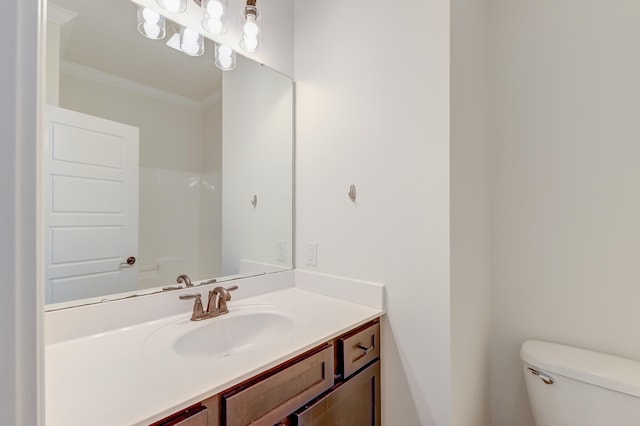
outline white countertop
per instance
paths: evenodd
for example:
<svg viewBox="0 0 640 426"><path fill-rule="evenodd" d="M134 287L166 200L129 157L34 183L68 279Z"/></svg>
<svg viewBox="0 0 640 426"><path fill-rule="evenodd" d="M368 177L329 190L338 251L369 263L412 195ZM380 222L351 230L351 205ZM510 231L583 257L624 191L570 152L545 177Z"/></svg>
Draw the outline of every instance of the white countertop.
<svg viewBox="0 0 640 426"><path fill-rule="evenodd" d="M185 358L169 350L150 351L147 338L162 327L189 318L190 314L181 314L75 339L48 344L45 349L46 426L101 425L109 426L145 425L218 393L383 314L382 310L325 296L296 288L291 288L236 301L232 300L228 305L231 313L236 309L249 309L258 305L268 305L283 311L292 319L293 327L284 340L255 349L230 356L211 358ZM219 317L204 321L216 321ZM202 322L194 322L194 328Z"/></svg>

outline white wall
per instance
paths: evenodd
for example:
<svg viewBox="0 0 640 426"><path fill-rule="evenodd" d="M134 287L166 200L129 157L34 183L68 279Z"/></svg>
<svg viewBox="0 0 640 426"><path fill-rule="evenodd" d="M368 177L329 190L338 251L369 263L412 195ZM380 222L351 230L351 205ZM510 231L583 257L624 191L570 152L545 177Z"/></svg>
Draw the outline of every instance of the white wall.
<svg viewBox="0 0 640 426"><path fill-rule="evenodd" d="M292 168L293 130L292 125L293 103L293 85L291 79L282 75L255 62L238 57L237 69L223 75L223 217L222 223L223 245L223 275L239 273L239 259L286 267L292 266L292 245L293 201ZM284 260L277 260L277 243L280 239L286 242L286 255ZM258 205L252 207L251 200L255 193Z"/></svg>
<svg viewBox="0 0 640 426"><path fill-rule="evenodd" d="M493 234L492 404L493 426L532 426L518 353L522 341L531 338L550 340L640 359L640 342L637 331L640 320L640 268L640 118L640 2L627 0L587 0L579 2L556 1L490 0L493 88L492 204Z"/></svg>
<svg viewBox="0 0 640 426"><path fill-rule="evenodd" d="M449 226L449 2L429 0L409 0L397 8L384 1L350 1L326 0L321 2L297 1L295 13L296 141L296 267L304 269L380 282L386 285L388 314L383 321L383 424L414 425L451 425ZM307 241L318 243L317 267L305 266ZM357 201L352 204L347 195L351 183L357 186Z"/></svg>
<svg viewBox="0 0 640 426"><path fill-rule="evenodd" d="M3 17L8 20L0 28L0 55L3 61L0 71L0 129L2 136L0 143L0 268L2 272L2 296L0 300L0 339L3 348L0 352L0 410L3 424L20 425L42 425L42 353L42 329L44 290L38 284L43 265L36 249L37 197L37 159L39 103L45 96L37 90L44 78L44 70L38 71L38 43L45 38L37 31L41 23L40 2L34 1L11 0L3 2Z"/></svg>
<svg viewBox="0 0 640 426"><path fill-rule="evenodd" d="M451 287L451 345L453 426L488 426L490 410L489 360L490 306L490 276L489 272L490 256L489 227L490 223L488 138L487 47L487 0L452 0L451 5Z"/></svg>

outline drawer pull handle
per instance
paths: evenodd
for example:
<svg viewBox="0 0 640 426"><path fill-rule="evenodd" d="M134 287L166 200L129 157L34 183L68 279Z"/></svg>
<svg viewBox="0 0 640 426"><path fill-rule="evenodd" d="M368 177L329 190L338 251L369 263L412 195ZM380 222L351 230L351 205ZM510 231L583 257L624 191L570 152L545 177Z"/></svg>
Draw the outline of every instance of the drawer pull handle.
<svg viewBox="0 0 640 426"><path fill-rule="evenodd" d="M375 346L373 345L366 347L360 344L358 344L357 347L365 352L364 353L364 354L368 354L374 350L375 348Z"/></svg>

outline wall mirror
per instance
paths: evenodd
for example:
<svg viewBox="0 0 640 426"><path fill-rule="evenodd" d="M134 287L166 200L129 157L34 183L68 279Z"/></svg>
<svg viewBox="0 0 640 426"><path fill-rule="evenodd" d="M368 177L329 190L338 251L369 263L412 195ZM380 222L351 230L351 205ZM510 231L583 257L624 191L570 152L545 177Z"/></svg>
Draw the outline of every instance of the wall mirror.
<svg viewBox="0 0 640 426"><path fill-rule="evenodd" d="M169 21L165 40L149 40L137 32L137 6L127 0L54 0L48 2L45 137L43 157L43 200L46 260L46 308L50 310L156 292L181 285L175 279L185 273L196 284L215 278L221 281L293 268L293 83L290 78L239 55L235 70L222 72L214 67L213 41L205 39L205 55L190 57L165 44L174 29Z"/></svg>

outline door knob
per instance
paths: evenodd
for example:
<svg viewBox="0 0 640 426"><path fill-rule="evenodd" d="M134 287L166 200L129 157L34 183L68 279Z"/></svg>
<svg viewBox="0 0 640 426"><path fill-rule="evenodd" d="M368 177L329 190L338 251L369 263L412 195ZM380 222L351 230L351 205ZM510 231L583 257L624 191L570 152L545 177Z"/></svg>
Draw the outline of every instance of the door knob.
<svg viewBox="0 0 640 426"><path fill-rule="evenodd" d="M120 263L119 266L122 267L129 267L134 265L136 261L136 258L132 256L131 256L127 258L126 262Z"/></svg>

